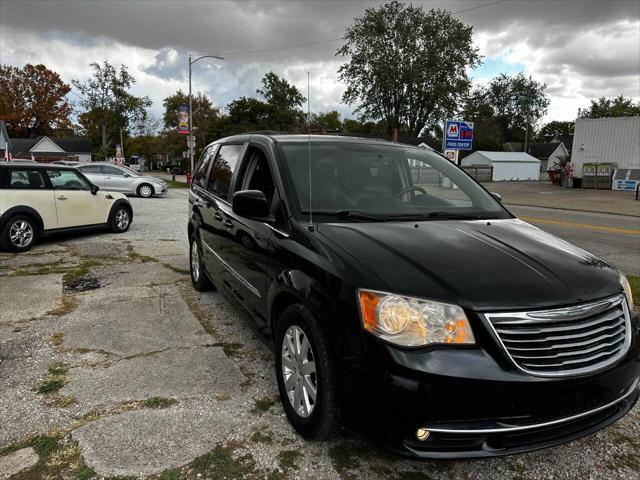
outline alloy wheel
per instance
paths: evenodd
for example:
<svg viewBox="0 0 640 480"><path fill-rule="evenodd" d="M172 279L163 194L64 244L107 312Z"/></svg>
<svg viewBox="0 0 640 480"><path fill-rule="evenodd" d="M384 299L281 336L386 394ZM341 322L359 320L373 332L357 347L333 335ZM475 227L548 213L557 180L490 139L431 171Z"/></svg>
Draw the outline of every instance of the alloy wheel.
<svg viewBox="0 0 640 480"><path fill-rule="evenodd" d="M121 209L117 211L115 219L117 228L121 230L125 230L128 227L130 219L129 218L129 214L127 210L125 209Z"/></svg>
<svg viewBox="0 0 640 480"><path fill-rule="evenodd" d="M152 189L151 187L147 185L144 185L140 187L139 191L141 196L147 198L145 197L150 197L152 194Z"/></svg>
<svg viewBox="0 0 640 480"><path fill-rule="evenodd" d="M312 414L316 404L318 381L316 370L314 354L308 337L302 328L296 325L292 325L287 330L283 338L281 350L282 369L285 391L294 410L300 417L307 418Z"/></svg>
<svg viewBox="0 0 640 480"><path fill-rule="evenodd" d="M193 239L191 246L191 271L194 282L198 282L200 275L199 250L198 252L197 240Z"/></svg>
<svg viewBox="0 0 640 480"><path fill-rule="evenodd" d="M18 220L11 225L9 233L9 237L11 241L16 247L23 248L27 246L32 242L34 235L33 228L30 223L24 220Z"/></svg>

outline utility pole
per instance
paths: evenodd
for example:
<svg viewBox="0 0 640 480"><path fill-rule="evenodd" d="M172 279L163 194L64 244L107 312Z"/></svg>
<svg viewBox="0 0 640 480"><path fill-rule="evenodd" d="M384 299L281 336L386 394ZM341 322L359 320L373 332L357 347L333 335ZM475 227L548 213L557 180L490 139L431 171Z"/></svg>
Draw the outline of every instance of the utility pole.
<svg viewBox="0 0 640 480"><path fill-rule="evenodd" d="M523 151L525 152L523 153L527 153L528 134L529 120L529 119L527 116L526 121L525 138Z"/></svg>
<svg viewBox="0 0 640 480"><path fill-rule="evenodd" d="M191 175L194 175L194 153L193 149L194 139L193 129L192 108L192 65L198 61L205 58L214 58L220 60L224 60L224 58L220 56L212 54L207 54L199 56L194 59L191 53L188 57L188 68L189 90L189 135L188 148L190 160L190 167Z"/></svg>

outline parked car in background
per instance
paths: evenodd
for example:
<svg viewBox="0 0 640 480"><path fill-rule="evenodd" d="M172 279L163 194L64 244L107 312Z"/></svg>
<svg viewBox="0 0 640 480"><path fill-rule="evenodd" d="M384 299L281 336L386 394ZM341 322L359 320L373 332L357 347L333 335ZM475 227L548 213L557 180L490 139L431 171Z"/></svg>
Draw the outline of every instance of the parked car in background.
<svg viewBox="0 0 640 480"><path fill-rule="evenodd" d="M49 233L94 228L107 228L116 233L122 233L128 230L133 217L133 210L128 200L123 194L100 190L75 168L65 166L41 164L31 165L12 163L0 165L0 248L20 252L29 250L38 238Z"/></svg>
<svg viewBox="0 0 640 480"><path fill-rule="evenodd" d="M90 162L92 163L83 164L76 167L95 184L102 188L113 191L134 195L134 194L144 198L166 194L167 190L167 183L160 179L152 176L144 175L126 166L116 166L107 162Z"/></svg>
<svg viewBox="0 0 640 480"><path fill-rule="evenodd" d="M600 430L627 414L638 400L640 377L640 322L633 310L632 292L626 277L606 262L513 216L500 202L458 166L433 152L400 144L347 137L246 134L223 139L206 146L198 164L189 196L189 237L191 280L196 291L218 287L245 310L256 328L273 346L280 399L290 424L305 438L320 439L334 435L339 421L360 430L401 454L428 458L485 457L526 451L563 443Z"/></svg>
<svg viewBox="0 0 640 480"><path fill-rule="evenodd" d="M77 161L62 160L58 160L58 161L51 162L52 165L57 165L74 166L81 165L81 162Z"/></svg>

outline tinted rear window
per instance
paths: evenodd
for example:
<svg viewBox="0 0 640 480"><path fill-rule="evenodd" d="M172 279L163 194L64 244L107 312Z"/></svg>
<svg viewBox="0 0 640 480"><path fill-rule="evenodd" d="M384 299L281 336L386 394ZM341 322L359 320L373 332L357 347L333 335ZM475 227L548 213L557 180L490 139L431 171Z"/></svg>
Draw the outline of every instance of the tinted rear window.
<svg viewBox="0 0 640 480"><path fill-rule="evenodd" d="M40 170L26 169L11 169L8 178L8 183L7 187L11 189L46 189L46 184L43 176Z"/></svg>

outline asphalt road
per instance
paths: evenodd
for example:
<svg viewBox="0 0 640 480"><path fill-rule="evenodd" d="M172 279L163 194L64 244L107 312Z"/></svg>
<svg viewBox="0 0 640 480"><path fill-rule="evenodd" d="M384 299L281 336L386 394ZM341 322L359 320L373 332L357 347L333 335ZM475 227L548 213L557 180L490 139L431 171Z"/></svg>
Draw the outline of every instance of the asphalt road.
<svg viewBox="0 0 640 480"><path fill-rule="evenodd" d="M533 224L546 231L559 237L596 255L615 266L627 274L640 275L640 217L587 212L570 211L538 207L510 206L506 205L511 212L523 220Z"/></svg>

